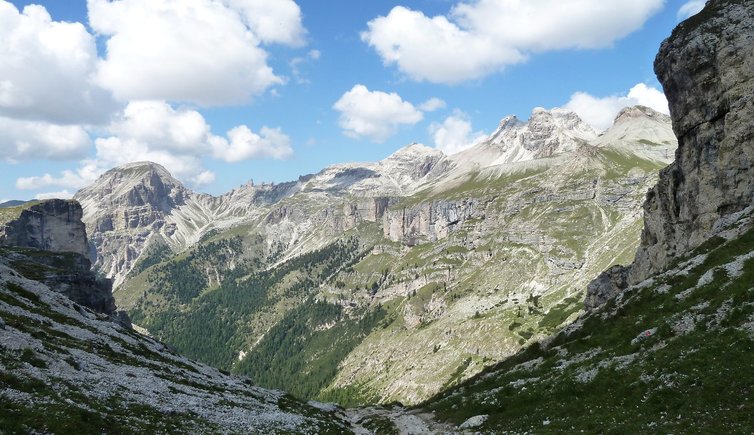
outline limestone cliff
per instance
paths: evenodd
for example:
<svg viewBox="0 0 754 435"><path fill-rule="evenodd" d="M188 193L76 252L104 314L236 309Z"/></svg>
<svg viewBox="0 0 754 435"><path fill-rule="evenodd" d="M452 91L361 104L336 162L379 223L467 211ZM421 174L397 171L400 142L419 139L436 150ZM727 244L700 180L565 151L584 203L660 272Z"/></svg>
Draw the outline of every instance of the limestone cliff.
<svg viewBox="0 0 754 435"><path fill-rule="evenodd" d="M754 117L754 3L746 1L710 0L702 12L679 25L662 45L655 61L655 70L668 98L673 126L678 142L675 161L661 172L657 185L649 191L644 207L645 220L641 243L634 262L628 269L628 284L636 284L664 269L674 259L690 251L712 236L726 219L752 205L754 194L754 130L750 122ZM619 293L622 289L608 284L615 281L604 276L597 280L609 287L600 286L596 281L590 288L590 295Z"/></svg>
<svg viewBox="0 0 754 435"><path fill-rule="evenodd" d="M0 231L0 262L12 268L20 275L43 283L52 290L65 295L75 303L107 316L113 317L124 324L130 324L126 314L117 312L112 292L112 281L99 277L92 270L90 261L87 257L88 251L87 235L82 218L82 206L76 201L54 199L41 202L26 203L16 207L3 209L1 216L5 223Z"/></svg>
<svg viewBox="0 0 754 435"><path fill-rule="evenodd" d="M89 254L85 227L81 220L83 214L81 205L75 201L54 199L36 203L27 204L3 210L1 216L5 222L0 228L0 246L12 246L27 247L56 252L74 252L85 256Z"/></svg>
<svg viewBox="0 0 754 435"><path fill-rule="evenodd" d="M89 260L80 254L66 252L61 253L18 247L4 247L0 249L1 263L13 268L19 275L45 284L49 289L64 295L77 304L89 308L95 312L116 318L124 324L129 324L128 317L123 313L117 312L115 302L112 293L112 281L99 277L91 270L91 264Z"/></svg>

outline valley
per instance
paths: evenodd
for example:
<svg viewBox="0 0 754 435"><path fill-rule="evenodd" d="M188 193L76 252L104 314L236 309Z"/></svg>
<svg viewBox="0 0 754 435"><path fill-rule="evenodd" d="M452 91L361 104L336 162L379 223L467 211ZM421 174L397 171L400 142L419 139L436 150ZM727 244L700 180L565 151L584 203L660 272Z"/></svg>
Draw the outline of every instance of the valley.
<svg viewBox="0 0 754 435"><path fill-rule="evenodd" d="M528 120L504 117L494 132L455 154L413 142L378 162L336 164L285 183L247 183L220 196L194 192L157 162L132 162L112 168L70 198L0 203L0 433L233 433L312 434L697 433L750 434L754 428L754 132L754 3L735 0L709 0L696 14L681 22L660 47L653 67L669 103L670 117L640 104L623 108L606 131L597 131L571 110L534 108Z"/></svg>
<svg viewBox="0 0 754 435"><path fill-rule="evenodd" d="M611 129L599 135L571 112L536 110L528 122L506 117L495 133L472 149L450 157L421 145L411 145L380 162L334 166L291 183L255 186L251 183L216 199L189 191L159 166L147 164L116 168L77 195L98 256L95 265L104 274L115 271L117 305L127 310L135 323L188 356L253 379L259 385L291 391L300 397L350 404L401 402L412 405L460 382L551 333L581 313L585 287L593 277L614 264L630 264L639 241L644 194L657 180L657 172L669 162L676 145L668 117L645 107L624 109Z"/></svg>

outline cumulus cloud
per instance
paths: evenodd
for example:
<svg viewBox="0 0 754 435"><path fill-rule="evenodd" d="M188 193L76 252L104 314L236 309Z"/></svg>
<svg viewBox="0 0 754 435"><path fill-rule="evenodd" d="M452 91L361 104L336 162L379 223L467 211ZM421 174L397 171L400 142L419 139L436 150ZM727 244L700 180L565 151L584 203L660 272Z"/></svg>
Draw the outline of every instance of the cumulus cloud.
<svg viewBox="0 0 754 435"><path fill-rule="evenodd" d="M681 6L678 11L677 14L678 19L684 20L692 16L697 14L704 8L706 4L706 0L690 0Z"/></svg>
<svg viewBox="0 0 754 435"><path fill-rule="evenodd" d="M293 155L290 138L278 128L261 127L260 134L255 133L244 125L232 129L227 133L228 139L216 137L212 139L213 152L215 157L230 163L250 159L267 157L277 159L286 159Z"/></svg>
<svg viewBox="0 0 754 435"><path fill-rule="evenodd" d="M486 137L485 133L481 131L473 132L471 121L466 114L456 109L452 115L448 117L441 123L434 123L430 125L428 130L433 139L436 148L441 150L447 154L453 154L469 148Z"/></svg>
<svg viewBox="0 0 754 435"><path fill-rule="evenodd" d="M267 62L267 53L260 44L279 43L297 46L303 44L305 32L301 23L301 12L293 0L226 0L222 2L211 0L178 1L174 0L88 0L89 22L93 30L106 38L106 57L99 62L95 76L97 83L111 90L119 100L164 100L190 102L202 105L217 105L242 103L275 85L283 83L283 79L275 74Z"/></svg>
<svg viewBox="0 0 754 435"><path fill-rule="evenodd" d="M66 160L81 158L90 150L91 141L87 132L80 126L56 125L41 121L35 121L19 120L0 117L0 152L6 162L15 162L35 159Z"/></svg>
<svg viewBox="0 0 754 435"><path fill-rule="evenodd" d="M35 195L34 199L38 200L55 199L69 199L73 197L73 193L67 190L55 192L48 192L40 193Z"/></svg>
<svg viewBox="0 0 754 435"><path fill-rule="evenodd" d="M84 173L66 170L56 177L48 173L41 176L21 177L16 180L16 188L23 190L36 190L51 187L62 187L74 189L79 189L84 187L92 181L98 174L92 174L92 178L86 177Z"/></svg>
<svg viewBox="0 0 754 435"><path fill-rule="evenodd" d="M304 45L306 32L301 21L301 11L298 5L292 0L225 0L228 5L242 13L242 17L248 26L263 43L279 43L294 46Z"/></svg>
<svg viewBox="0 0 754 435"><path fill-rule="evenodd" d="M575 112L585 121L599 130L604 130L612 126L614 119L623 108L636 105L644 105L662 113L669 114L668 102L664 94L659 90L640 82L629 90L628 94L603 97L596 97L584 92L576 92L564 107Z"/></svg>
<svg viewBox="0 0 754 435"><path fill-rule="evenodd" d="M446 102L439 98L433 97L420 104L419 108L423 111L428 112L432 112L446 107Z"/></svg>
<svg viewBox="0 0 754 435"><path fill-rule="evenodd" d="M340 99L334 104L333 108L341 113L339 121L339 125L347 136L355 138L365 137L375 142L382 142L395 134L400 125L414 125L423 119L423 114L410 103L405 101L396 93L387 93L379 91L370 91L365 85L357 84L349 91L342 95Z"/></svg>
<svg viewBox="0 0 754 435"><path fill-rule="evenodd" d="M97 53L94 39L81 23L54 22L45 8L37 5L28 5L20 12L13 4L0 0L0 86L0 116L62 124L106 122L110 114L118 109L109 92L93 84L89 79L97 63Z"/></svg>
<svg viewBox="0 0 754 435"><path fill-rule="evenodd" d="M213 134L210 126L201 114L194 110L186 108L175 108L163 101L139 101L130 103L109 126L106 134L95 140L96 156L91 159L84 160L76 171L63 171L59 176L47 175L19 178L16 183L17 189L34 190L51 187L78 189L91 183L103 172L113 167L136 161L152 161L163 165L176 177L195 186L200 186L213 182L216 175L204 168L204 159L210 157L230 162L237 162L254 158L288 158L293 152L288 137L278 128L262 127L260 134L254 133L249 127L242 125L231 129L225 137Z"/></svg>
<svg viewBox="0 0 754 435"><path fill-rule="evenodd" d="M401 6L394 7L387 16L378 17L368 23L368 28L361 36L362 40L374 48L386 65L396 65L399 70L414 80L453 84L485 76L506 66L522 62L532 53L565 49L593 49L606 47L637 29L663 6L664 0L576 0L565 2L558 0L506 1L492 0L476 0L456 4L447 16L429 17L420 12Z"/></svg>

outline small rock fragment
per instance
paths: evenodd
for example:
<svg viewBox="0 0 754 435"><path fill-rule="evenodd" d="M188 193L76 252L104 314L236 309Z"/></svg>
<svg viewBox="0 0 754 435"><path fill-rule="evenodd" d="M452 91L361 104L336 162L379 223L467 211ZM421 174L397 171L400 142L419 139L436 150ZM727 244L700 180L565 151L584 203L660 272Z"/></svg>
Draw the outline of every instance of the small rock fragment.
<svg viewBox="0 0 754 435"><path fill-rule="evenodd" d="M467 429L479 427L485 423L489 416L487 415L478 415L472 417L468 419L458 427L461 429Z"/></svg>

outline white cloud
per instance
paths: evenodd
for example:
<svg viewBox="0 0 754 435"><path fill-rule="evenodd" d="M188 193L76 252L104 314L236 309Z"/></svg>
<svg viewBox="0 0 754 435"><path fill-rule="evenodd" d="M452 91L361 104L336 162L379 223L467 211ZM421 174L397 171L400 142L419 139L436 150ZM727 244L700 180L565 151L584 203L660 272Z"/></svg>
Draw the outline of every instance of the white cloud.
<svg viewBox="0 0 754 435"><path fill-rule="evenodd" d="M433 97L424 102L419 105L419 108L423 111L428 112L432 112L446 107L446 102L439 98Z"/></svg>
<svg viewBox="0 0 754 435"><path fill-rule="evenodd" d="M319 60L321 56L321 51L313 49L307 53L306 57L296 57L292 59L289 63L291 70L292 74L294 78L298 84L307 84L311 82L302 74L300 67L303 65L310 62ZM273 88L273 92L275 91Z"/></svg>
<svg viewBox="0 0 754 435"><path fill-rule="evenodd" d="M623 108L636 105L644 105L662 113L669 114L668 103L664 94L658 89L640 83L632 87L627 95L619 95L604 97L596 97L584 92L576 92L564 107L577 113L583 120L599 130L604 130L612 126L614 119Z"/></svg>
<svg viewBox="0 0 754 435"><path fill-rule="evenodd" d="M382 142L394 134L401 125L414 125L423 119L423 114L410 103L405 101L396 93L387 93L379 91L369 91L365 85L357 84L349 91L342 95L340 99L334 104L333 108L341 113L339 123L345 134L350 137L357 138L365 137L375 142Z"/></svg>
<svg viewBox="0 0 754 435"><path fill-rule="evenodd" d="M109 89L121 100L163 100L191 102L203 105L217 105L243 103L273 86L284 82L267 63L267 52L259 46L264 43L302 44L305 32L301 24L301 12L293 0L227 0L223 1L205 0L182 1L172 0L123 0L116 2L105 0L88 0L89 21L93 30L106 38L107 56L99 62L95 78L100 85Z"/></svg>
<svg viewBox="0 0 754 435"><path fill-rule="evenodd" d="M248 26L261 41L268 44L273 43L278 43L295 46L304 45L306 32L301 22L301 12L299 6L292 0L225 0L229 6L241 12L243 18Z"/></svg>
<svg viewBox="0 0 754 435"><path fill-rule="evenodd" d="M228 140L217 137L213 139L214 157L229 162L236 162L256 158L268 157L278 159L283 159L291 157L294 154L290 144L290 138L286 135L278 128L274 129L266 127L262 128L259 135L251 131L246 125L232 128L228 133Z"/></svg>
<svg viewBox="0 0 754 435"><path fill-rule="evenodd" d="M55 199L69 199L73 197L73 193L67 190L55 192L48 192L40 193L35 195L34 199L38 200Z"/></svg>
<svg viewBox="0 0 754 435"><path fill-rule="evenodd" d="M103 172L113 167L136 161L152 161L163 165L176 177L197 187L213 182L216 175L204 168L204 159L212 157L229 162L237 162L254 158L287 158L293 154L289 138L279 129L263 127L259 136L244 125L231 129L225 137L214 135L204 117L195 110L184 108L175 109L164 101L139 101L130 103L108 128L107 134L95 140L96 156L91 159L84 160L76 171L63 171L59 176L47 175L19 178L16 183L16 187L23 190L36 190L53 186L69 189L78 189L91 183Z"/></svg>
<svg viewBox="0 0 754 435"><path fill-rule="evenodd" d="M559 0L477 0L457 3L448 16L428 17L421 12L397 5L387 16L376 18L368 23L368 30L362 33L362 39L376 50L386 65L396 65L400 71L415 80L452 84L482 77L510 65L522 62L532 53L565 49L592 49L606 47L637 29L652 15L661 9L665 0L574 0L566 2Z"/></svg>
<svg viewBox="0 0 754 435"><path fill-rule="evenodd" d="M482 131L473 132L471 122L466 114L456 109L453 114L445 119L441 124L435 123L431 124L428 130L433 139L436 148L441 150L447 154L453 154L465 150L487 137Z"/></svg>
<svg viewBox="0 0 754 435"><path fill-rule="evenodd" d="M23 177L16 180L16 188L23 190L36 190L53 186L60 187L64 187L74 189L80 189L90 183L94 178L85 178L83 173L66 170L56 177L48 173L41 176Z"/></svg>
<svg viewBox="0 0 754 435"><path fill-rule="evenodd" d="M28 5L20 12L13 4L0 0L0 90L0 116L12 118L51 122L61 124L105 122L117 107L109 92L91 83L90 77L96 65L97 53L94 39L81 23L54 22L45 8L37 5Z"/></svg>
<svg viewBox="0 0 754 435"><path fill-rule="evenodd" d="M704 8L706 4L706 0L689 0L678 9L677 16L679 20L684 20L692 16L697 14Z"/></svg>
<svg viewBox="0 0 754 435"><path fill-rule="evenodd" d="M27 121L0 117L0 152L4 161L11 162L34 159L65 160L74 159L82 157L90 150L91 141L87 132L81 126L62 126L40 121Z"/></svg>

